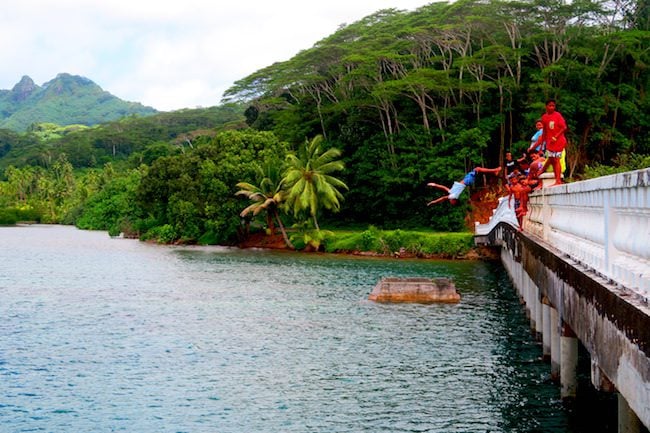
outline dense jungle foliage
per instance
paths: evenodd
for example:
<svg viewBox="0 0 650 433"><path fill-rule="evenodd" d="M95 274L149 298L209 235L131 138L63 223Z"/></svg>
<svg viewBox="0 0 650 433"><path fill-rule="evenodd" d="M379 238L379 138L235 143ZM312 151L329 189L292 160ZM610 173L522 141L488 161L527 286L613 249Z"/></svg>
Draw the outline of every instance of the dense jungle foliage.
<svg viewBox="0 0 650 433"><path fill-rule="evenodd" d="M647 1L469 1L432 3L412 12L385 9L341 29L286 61L275 63L234 83L221 107L160 114L145 118L129 118L91 128L62 129L54 125L33 125L24 135L0 129L0 163L5 179L0 186L0 217L69 223L167 242L233 243L252 226L279 230L295 245L320 244L325 236L320 227L426 228L442 231L464 231L468 204L425 206L435 193L424 186L430 181L449 185L475 166L499 166L508 150L517 155L527 147L547 98L554 98L569 127L567 176L569 180L650 166L650 108L647 96L650 58L650 14Z"/></svg>

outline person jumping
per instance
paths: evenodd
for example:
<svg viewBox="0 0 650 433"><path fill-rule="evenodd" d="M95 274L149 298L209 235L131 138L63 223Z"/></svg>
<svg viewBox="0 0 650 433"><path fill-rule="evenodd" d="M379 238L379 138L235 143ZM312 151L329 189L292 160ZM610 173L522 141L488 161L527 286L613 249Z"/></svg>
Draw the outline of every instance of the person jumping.
<svg viewBox="0 0 650 433"><path fill-rule="evenodd" d="M466 186L472 186L475 182L476 175L480 173L489 174L496 176L498 176L502 168L501 167L491 168L477 167L465 175L463 179L459 182L454 182L451 188L438 184L432 182L427 184L427 186L437 188L447 193L448 194L431 201L426 205L429 206L449 200L450 204L455 205L458 203L458 198L464 190Z"/></svg>

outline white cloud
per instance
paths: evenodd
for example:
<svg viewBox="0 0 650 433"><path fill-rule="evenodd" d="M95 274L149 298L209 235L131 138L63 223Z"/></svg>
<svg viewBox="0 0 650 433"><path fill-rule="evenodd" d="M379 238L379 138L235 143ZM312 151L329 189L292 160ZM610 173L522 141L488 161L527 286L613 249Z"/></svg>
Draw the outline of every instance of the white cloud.
<svg viewBox="0 0 650 433"><path fill-rule="evenodd" d="M55 3L47 0L22 0L3 5L0 11L0 56L3 66L0 70L0 89L10 89L25 75L29 75L39 85L63 72L85 76L116 96L164 110L217 105L223 92L237 80L277 61L284 61L334 32L340 24L354 22L382 8L414 9L430 2L426 0L330 0L326 2L311 0L253 0L227 3L210 0L159 0L155 2L143 2L135 0L59 0Z"/></svg>

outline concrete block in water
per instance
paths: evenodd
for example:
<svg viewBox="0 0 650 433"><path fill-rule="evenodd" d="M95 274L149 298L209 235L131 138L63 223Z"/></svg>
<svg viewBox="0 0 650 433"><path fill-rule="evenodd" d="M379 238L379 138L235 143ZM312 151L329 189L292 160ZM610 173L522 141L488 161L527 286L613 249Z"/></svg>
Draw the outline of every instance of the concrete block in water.
<svg viewBox="0 0 650 433"><path fill-rule="evenodd" d="M436 302L451 303L456 303L460 301L460 296L457 292L453 281L447 278L408 278L386 277L379 281L369 296L368 300L379 302L393 302L432 303Z"/></svg>

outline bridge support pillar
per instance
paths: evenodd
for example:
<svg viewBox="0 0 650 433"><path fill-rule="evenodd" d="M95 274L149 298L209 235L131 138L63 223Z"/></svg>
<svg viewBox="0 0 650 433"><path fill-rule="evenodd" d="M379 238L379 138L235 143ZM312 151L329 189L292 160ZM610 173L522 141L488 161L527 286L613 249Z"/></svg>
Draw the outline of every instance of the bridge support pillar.
<svg viewBox="0 0 650 433"><path fill-rule="evenodd" d="M535 296L534 300L535 306L535 322L536 326L535 328L537 340L542 340L543 330L543 307L540 290L536 285L534 285L535 291Z"/></svg>
<svg viewBox="0 0 650 433"><path fill-rule="evenodd" d="M523 268L520 266L516 268L517 270L517 274L516 278L519 278L516 281L520 282L518 289L521 304L525 306L525 314L528 319L529 317L527 301L527 288L525 282L523 278Z"/></svg>
<svg viewBox="0 0 650 433"><path fill-rule="evenodd" d="M560 372L561 394L561 399L572 399L576 397L577 385L578 344L578 340L574 332L568 325L563 323L562 326L562 334L560 340Z"/></svg>
<svg viewBox="0 0 650 433"><path fill-rule="evenodd" d="M551 358L551 307L548 299L545 295L542 299L542 322L543 326L542 335L543 359L548 362Z"/></svg>
<svg viewBox="0 0 650 433"><path fill-rule="evenodd" d="M619 392L618 397L618 433L640 433L642 424L640 420L630 407L628 403L623 396Z"/></svg>
<svg viewBox="0 0 650 433"><path fill-rule="evenodd" d="M561 341L560 330L560 324L558 310L552 307L550 309L550 328L551 362L551 379L556 382L560 380L560 369L561 355L560 357L561 348L560 339Z"/></svg>
<svg viewBox="0 0 650 433"><path fill-rule="evenodd" d="M527 290L527 304L529 311L529 316L531 329L536 337L538 332L539 326L537 319L538 315L537 313L539 301L538 294L538 288L530 278L527 273L524 272L524 277L526 282Z"/></svg>
<svg viewBox="0 0 650 433"><path fill-rule="evenodd" d="M533 310L534 306L532 304L532 284L530 279L524 270L522 275L524 290L524 300L526 308L526 317L530 320L531 328L535 329L534 328L534 314Z"/></svg>

